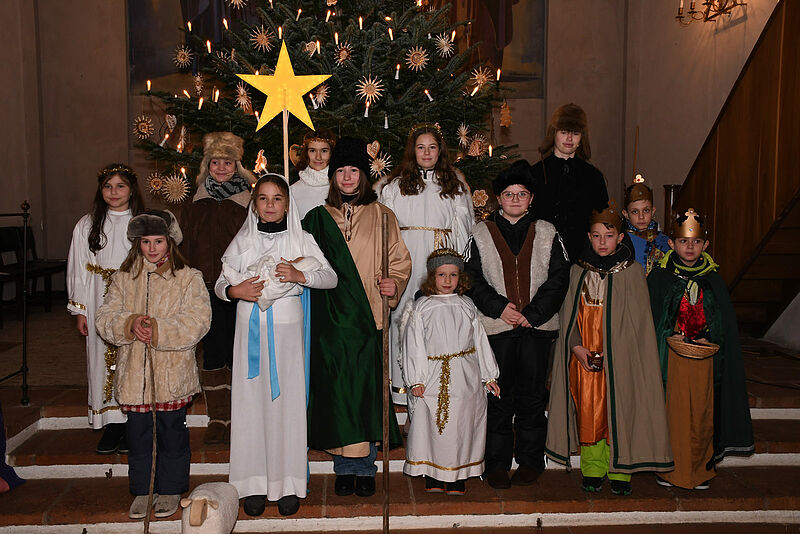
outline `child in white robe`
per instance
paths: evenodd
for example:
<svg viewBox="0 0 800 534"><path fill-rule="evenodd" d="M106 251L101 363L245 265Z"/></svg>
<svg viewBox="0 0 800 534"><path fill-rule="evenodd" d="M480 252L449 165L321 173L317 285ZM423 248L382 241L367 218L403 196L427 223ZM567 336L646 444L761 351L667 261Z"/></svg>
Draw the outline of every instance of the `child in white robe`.
<svg viewBox="0 0 800 534"><path fill-rule="evenodd" d="M452 249L442 248L434 251L427 259L428 276L421 289L424 296L410 303L404 314L404 340L402 358L404 381L409 392L408 403L411 420L404 473L414 476L425 475L427 492L446 492L451 495L464 495L465 479L483 473L486 430L487 391L499 397L500 389L496 382L499 370L475 305L463 292L469 288L462 257Z"/></svg>
<svg viewBox="0 0 800 534"><path fill-rule="evenodd" d="M267 500L276 501L280 515L293 515L299 508L299 498L305 498L307 490L307 450L306 419L308 351L304 335L308 335L308 324L304 322L303 287L326 289L337 286L337 276L312 237L302 230L285 180L281 175L267 174L256 183L246 221L223 255L223 269L215 287L216 295L225 300L238 299L232 375L232 415L229 482L237 488L247 514L253 516L263 514Z"/></svg>
<svg viewBox="0 0 800 534"><path fill-rule="evenodd" d="M116 163L105 166L98 174L96 190L91 212L80 219L74 228L67 267L68 309L76 318L77 329L86 339L88 395L88 423L94 430L104 429L96 449L97 454L127 453L125 434L126 417L113 397L113 385L116 362L117 347L107 344L99 335L94 325L96 312L102 304L113 274L125 259L132 245L126 234L129 221L144 209L144 203L140 192L136 173L127 165Z"/></svg>

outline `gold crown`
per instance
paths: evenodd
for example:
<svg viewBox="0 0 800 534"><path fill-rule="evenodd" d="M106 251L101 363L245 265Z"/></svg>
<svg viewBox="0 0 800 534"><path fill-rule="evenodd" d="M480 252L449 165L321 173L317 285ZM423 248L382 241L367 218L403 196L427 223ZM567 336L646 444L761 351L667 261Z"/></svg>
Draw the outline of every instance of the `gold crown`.
<svg viewBox="0 0 800 534"><path fill-rule="evenodd" d="M409 137L411 137L418 131L424 129L430 129L434 130L443 138L443 134L440 125L437 123L424 122L413 125L409 132Z"/></svg>
<svg viewBox="0 0 800 534"><path fill-rule="evenodd" d="M653 203L653 194L651 189L644 183L645 181L641 174L637 174L633 181L632 185L627 187L625 193L625 201L624 206L627 207L631 203L640 200L646 200Z"/></svg>
<svg viewBox="0 0 800 534"><path fill-rule="evenodd" d="M109 176L116 174L123 173L127 175L132 177L133 180L136 180L136 174L132 168L128 166L123 164L118 166L110 167L105 168L98 172L98 180L102 180Z"/></svg>
<svg viewBox="0 0 800 534"><path fill-rule="evenodd" d="M597 223L601 223L615 227L620 232L622 228L622 220L614 203L610 202L608 206L601 211L593 211L589 221L590 227Z"/></svg>
<svg viewBox="0 0 800 534"><path fill-rule="evenodd" d="M673 239L682 238L697 238L706 239L706 232L704 227L702 217L693 208L689 208L683 216L678 216L673 220L671 230L671 236Z"/></svg>

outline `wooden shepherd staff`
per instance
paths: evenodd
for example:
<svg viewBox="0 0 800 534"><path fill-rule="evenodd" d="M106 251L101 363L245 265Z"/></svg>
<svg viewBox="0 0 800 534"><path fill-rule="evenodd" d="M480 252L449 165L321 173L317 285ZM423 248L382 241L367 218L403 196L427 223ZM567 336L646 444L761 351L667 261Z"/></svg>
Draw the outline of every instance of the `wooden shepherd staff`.
<svg viewBox="0 0 800 534"><path fill-rule="evenodd" d="M383 437L382 459L383 499L383 534L389 534L389 420L391 407L389 399L389 297L382 295L382 334L383 406L383 419L382 423ZM382 213L382 278L389 278L388 239L388 213Z"/></svg>

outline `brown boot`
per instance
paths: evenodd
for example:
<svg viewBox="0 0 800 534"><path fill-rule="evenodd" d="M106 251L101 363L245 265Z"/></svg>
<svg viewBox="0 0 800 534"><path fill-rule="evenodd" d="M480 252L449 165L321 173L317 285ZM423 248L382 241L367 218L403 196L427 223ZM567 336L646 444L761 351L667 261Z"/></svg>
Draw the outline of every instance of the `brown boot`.
<svg viewBox="0 0 800 534"><path fill-rule="evenodd" d="M204 436L204 444L228 443L230 438L229 428L230 424L231 396L231 371L224 367L219 369L209 371L203 370L203 389L205 397L207 414L210 420Z"/></svg>

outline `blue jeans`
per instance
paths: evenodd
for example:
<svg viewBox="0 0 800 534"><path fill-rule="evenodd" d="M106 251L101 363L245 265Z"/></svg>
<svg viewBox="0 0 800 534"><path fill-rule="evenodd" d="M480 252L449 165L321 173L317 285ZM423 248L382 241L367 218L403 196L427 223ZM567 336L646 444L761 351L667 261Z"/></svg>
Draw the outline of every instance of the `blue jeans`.
<svg viewBox="0 0 800 534"><path fill-rule="evenodd" d="M336 475L352 475L368 477L375 477L377 472L377 466L374 464L377 456L377 447L374 443L370 443L369 456L358 458L345 457L340 455L333 455L334 471Z"/></svg>

